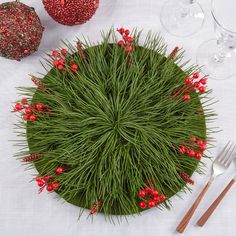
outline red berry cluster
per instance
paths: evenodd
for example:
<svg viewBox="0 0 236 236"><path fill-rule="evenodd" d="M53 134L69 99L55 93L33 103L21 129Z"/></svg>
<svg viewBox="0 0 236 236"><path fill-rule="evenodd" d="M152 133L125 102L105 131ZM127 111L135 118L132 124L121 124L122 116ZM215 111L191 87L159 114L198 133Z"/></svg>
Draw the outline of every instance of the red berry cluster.
<svg viewBox="0 0 236 236"><path fill-rule="evenodd" d="M123 48L125 49L126 54L132 53L133 51L133 47L131 45L133 42L133 37L130 36L130 31L128 29L120 28L121 29L117 29L117 33L118 31L121 35L123 39L118 41L118 45Z"/></svg>
<svg viewBox="0 0 236 236"><path fill-rule="evenodd" d="M63 48L60 52L57 50L52 51L51 55L54 59L52 63L53 63L53 66L57 67L59 71L61 71L66 68L66 61L65 57L68 53L68 51L67 50ZM77 71L78 69L78 65L74 63L71 63L70 66L70 71Z"/></svg>
<svg viewBox="0 0 236 236"><path fill-rule="evenodd" d="M203 140L197 140L196 137L192 136L191 136L189 140L191 142L191 146L192 147L188 146L188 143L184 145L180 145L179 148L179 152L181 155L188 154L189 157L194 157L198 159L201 159L202 155L202 151L203 153L206 149L207 140L205 143Z"/></svg>
<svg viewBox="0 0 236 236"><path fill-rule="evenodd" d="M59 183L56 181L53 182L52 180L52 176L53 175L49 176L48 175L43 177L37 176L36 179L37 183L40 188L39 191L40 194L46 186L47 191L51 192L53 190L58 190L59 188ZM65 169L64 168L63 166L59 166L55 169L55 173L58 174L58 175L63 173Z"/></svg>
<svg viewBox="0 0 236 236"><path fill-rule="evenodd" d="M190 77L186 77L185 79L185 83L188 88L187 90L186 88L186 92L188 92L192 90L197 90L201 93L204 93L206 90L207 78L205 77L203 77L199 79L200 75L197 71L196 73L193 74L192 78ZM189 98L191 98L189 94L185 94L184 97L184 99L187 101L191 99Z"/></svg>
<svg viewBox="0 0 236 236"><path fill-rule="evenodd" d="M40 187L39 192L40 194L44 189L46 186L46 190L49 192L53 191L53 190L57 191L59 188L59 183L56 181L53 182L51 177L49 176L37 176L36 179L37 185Z"/></svg>
<svg viewBox="0 0 236 236"><path fill-rule="evenodd" d="M164 194L159 194L158 190L154 188L152 188L147 185L146 185L145 189L142 189L138 191L138 196L143 200L139 203L139 207L142 209L145 209L147 207L152 208L156 206L162 202L165 201L166 198Z"/></svg>
<svg viewBox="0 0 236 236"><path fill-rule="evenodd" d="M28 100L26 98L22 98L20 103L16 103L14 107L14 112L17 111L25 111L22 114L22 116L23 120L27 121L27 120L31 121L35 121L37 119L37 115L42 112L49 111L49 109L44 106L44 105L40 103L36 104L36 105L32 103L28 103Z"/></svg>
<svg viewBox="0 0 236 236"><path fill-rule="evenodd" d="M182 171L179 173L179 174L182 179L187 183L191 184L192 186L194 184L194 180L192 180L188 174L186 172Z"/></svg>

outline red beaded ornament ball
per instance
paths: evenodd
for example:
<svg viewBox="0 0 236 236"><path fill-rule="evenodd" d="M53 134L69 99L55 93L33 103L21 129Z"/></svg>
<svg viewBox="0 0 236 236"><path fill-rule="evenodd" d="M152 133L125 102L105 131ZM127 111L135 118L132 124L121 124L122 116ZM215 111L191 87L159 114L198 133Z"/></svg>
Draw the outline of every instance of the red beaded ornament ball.
<svg viewBox="0 0 236 236"><path fill-rule="evenodd" d="M43 3L45 8L48 13L53 19L59 23L66 25L75 25L82 24L89 20L95 13L99 5L99 0L43 0Z"/></svg>
<svg viewBox="0 0 236 236"><path fill-rule="evenodd" d="M41 24L40 20L34 9L22 3L17 1L13 2L8 2L0 4L0 56L5 57L9 59L14 59L19 61L23 58L30 55L38 49L42 36L43 31L44 29Z"/></svg>

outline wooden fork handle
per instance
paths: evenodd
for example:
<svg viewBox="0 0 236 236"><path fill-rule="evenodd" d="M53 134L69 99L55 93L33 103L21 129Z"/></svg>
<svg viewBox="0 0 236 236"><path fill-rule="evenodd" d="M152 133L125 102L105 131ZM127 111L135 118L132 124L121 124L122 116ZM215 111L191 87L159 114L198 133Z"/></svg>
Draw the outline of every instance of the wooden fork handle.
<svg viewBox="0 0 236 236"><path fill-rule="evenodd" d="M228 192L235 182L235 179L232 179L229 183L217 198L206 211L197 222L198 227L199 226L203 226L206 222L208 219L212 214L219 204L223 199L227 192Z"/></svg>
<svg viewBox="0 0 236 236"><path fill-rule="evenodd" d="M205 194L211 185L212 181L213 180L209 180L207 184L206 184L204 188L198 196L194 203L193 203L192 207L191 207L183 218L179 225L177 226L176 231L180 233L183 233L189 222L198 206L202 199Z"/></svg>

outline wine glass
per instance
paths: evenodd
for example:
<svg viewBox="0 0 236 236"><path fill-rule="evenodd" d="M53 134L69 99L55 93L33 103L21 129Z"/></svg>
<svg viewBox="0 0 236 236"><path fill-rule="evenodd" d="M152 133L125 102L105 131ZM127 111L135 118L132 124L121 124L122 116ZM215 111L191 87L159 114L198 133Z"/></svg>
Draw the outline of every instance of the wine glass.
<svg viewBox="0 0 236 236"><path fill-rule="evenodd" d="M236 18L235 14L236 6L236 0L211 0L211 14L213 18L214 22L214 27L216 35L216 39L212 39L207 41L200 45L197 54L197 62L199 65L203 65L202 72L205 74L209 74L211 78L218 79L226 79L231 77L236 74Z"/></svg>
<svg viewBox="0 0 236 236"><path fill-rule="evenodd" d="M185 37L189 36L195 33L201 29L203 25L205 16L202 8L200 4L195 0L169 0L162 7L160 19L163 26L169 33L176 36Z"/></svg>

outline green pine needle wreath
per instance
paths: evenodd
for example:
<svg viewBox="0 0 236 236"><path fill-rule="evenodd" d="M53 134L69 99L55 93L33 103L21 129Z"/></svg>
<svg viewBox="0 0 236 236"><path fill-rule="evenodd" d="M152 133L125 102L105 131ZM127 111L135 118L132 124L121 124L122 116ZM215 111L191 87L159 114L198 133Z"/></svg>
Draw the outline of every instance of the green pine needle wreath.
<svg viewBox="0 0 236 236"><path fill-rule="evenodd" d="M19 135L24 135L28 142L24 150L19 153L20 158L30 154L40 154L40 158L36 158L29 163L29 167L36 167L40 176L49 176L61 186L56 192L67 201L81 207L91 209L97 201L102 201L99 211L103 212L105 216L134 214L140 212L138 191L145 188L147 181L151 180L155 188L162 194L166 195L166 199L159 207L170 208L170 197L179 192L189 189L179 173L183 171L191 176L194 171L202 172L202 166L197 158L190 157L186 154L180 155L178 148L193 136L206 141L206 123L214 119L214 113L209 107L212 100L209 96L209 90L201 94L194 89L188 92L191 98L188 102L182 99L183 92L173 97L174 91L180 91L185 85L185 78L198 70L196 66L187 67L187 63L183 62L183 51L178 51L177 55L171 58L166 57L166 45L159 35L148 34L142 47L140 41L141 32L133 31L132 53L126 53L123 47L118 46L119 36L112 28L107 34L103 34L103 39L99 45L94 46L88 40L84 40L82 52L66 42L69 52L64 56L65 60L64 69L60 70L52 64L55 59L52 55L45 65L47 72L40 80L46 90L39 87L20 88L22 95L34 104L40 103L50 109L46 112L37 113L37 121L21 121L16 127L26 129L26 132L19 131ZM55 174L55 169L59 166L64 166L64 171L60 174ZM78 70L71 71L71 63L78 65ZM188 143L189 147L194 144Z"/></svg>

